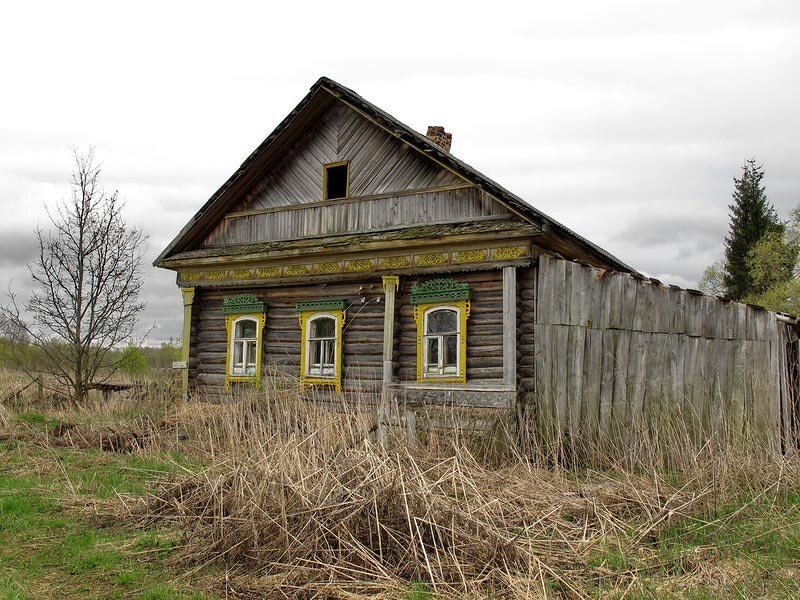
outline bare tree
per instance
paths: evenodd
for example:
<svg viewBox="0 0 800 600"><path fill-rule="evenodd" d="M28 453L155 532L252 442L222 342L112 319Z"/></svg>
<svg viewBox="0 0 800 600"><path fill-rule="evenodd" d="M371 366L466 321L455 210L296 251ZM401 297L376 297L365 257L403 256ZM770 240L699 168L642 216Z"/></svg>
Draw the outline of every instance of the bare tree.
<svg viewBox="0 0 800 600"><path fill-rule="evenodd" d="M25 319L14 295L10 294L10 306L0 308L0 312L12 328L25 333L31 344L39 349L40 363L33 370L52 374L60 386L69 388L74 401L82 402L90 384L105 381L121 366L121 354L111 351L131 337L139 314L145 306L139 297L142 284L141 267L146 238L140 227L128 227L121 216L123 205L116 192L108 196L99 183L100 169L91 150L85 155L75 154L75 167L71 181L72 191L70 199L62 202L55 213L47 212L52 228L48 231L36 228L40 256L29 268L36 288L25 306L30 322Z"/></svg>

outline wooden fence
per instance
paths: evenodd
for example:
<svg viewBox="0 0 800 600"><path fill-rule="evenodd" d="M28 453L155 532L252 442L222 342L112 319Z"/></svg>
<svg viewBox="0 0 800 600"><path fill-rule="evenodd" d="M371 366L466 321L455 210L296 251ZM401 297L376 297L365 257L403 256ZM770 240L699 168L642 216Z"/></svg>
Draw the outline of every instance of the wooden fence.
<svg viewBox="0 0 800 600"><path fill-rule="evenodd" d="M764 309L717 298L625 274L608 272L545 256L539 262L534 358L539 414L558 424L560 431L569 434L626 431L639 424L652 424L666 409L711 432L726 426L752 425L772 438L787 437L796 419L796 351L797 337L794 327L778 322L777 315Z"/></svg>

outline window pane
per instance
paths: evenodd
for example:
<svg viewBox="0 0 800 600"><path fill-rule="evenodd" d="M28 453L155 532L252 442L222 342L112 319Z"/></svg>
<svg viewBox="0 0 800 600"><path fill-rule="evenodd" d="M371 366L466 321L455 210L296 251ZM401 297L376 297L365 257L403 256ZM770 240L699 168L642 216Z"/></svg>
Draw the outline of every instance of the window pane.
<svg viewBox="0 0 800 600"><path fill-rule="evenodd" d="M309 357L308 374L319 376L334 376L335 363L334 355L335 347L335 340L323 340L311 341L309 345Z"/></svg>
<svg viewBox="0 0 800 600"><path fill-rule="evenodd" d="M324 338L326 337L331 338L335 336L335 319L324 317L323 318L319 318L312 321L311 336L313 338Z"/></svg>
<svg viewBox="0 0 800 600"><path fill-rule="evenodd" d="M255 365L257 361L256 351L257 349L257 345L255 341L251 341L247 343L247 361L248 365Z"/></svg>
<svg viewBox="0 0 800 600"><path fill-rule="evenodd" d="M427 325L428 329L427 333L449 333L457 331L457 313L453 310L438 310L428 314Z"/></svg>
<svg viewBox="0 0 800 600"><path fill-rule="evenodd" d="M243 342L234 342L233 347L233 355L232 374L242 374L244 370L242 361L243 355Z"/></svg>
<svg viewBox="0 0 800 600"><path fill-rule="evenodd" d="M321 342L317 341L312 341L309 345L309 365L313 367L314 366L318 366L321 362Z"/></svg>
<svg viewBox="0 0 800 600"><path fill-rule="evenodd" d="M439 338L434 337L427 339L427 352L426 371L433 372L438 372L439 344Z"/></svg>
<svg viewBox="0 0 800 600"><path fill-rule="evenodd" d="M455 367L457 364L457 335L449 335L444 338L444 344L445 348L443 364L446 367L451 366Z"/></svg>
<svg viewBox="0 0 800 600"><path fill-rule="evenodd" d="M235 338L241 338L252 339L256 338L256 323L251 320L243 320L236 323Z"/></svg>

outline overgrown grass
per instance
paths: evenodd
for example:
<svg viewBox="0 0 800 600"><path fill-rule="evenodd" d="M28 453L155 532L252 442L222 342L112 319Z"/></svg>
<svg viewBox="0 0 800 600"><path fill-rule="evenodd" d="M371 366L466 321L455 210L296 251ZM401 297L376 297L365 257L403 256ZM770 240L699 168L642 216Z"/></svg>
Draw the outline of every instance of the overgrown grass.
<svg viewBox="0 0 800 600"><path fill-rule="evenodd" d="M0 593L0 598L212 598L210 594L188 592L192 584L171 583L176 574L168 566L170 557L180 542L180 533L157 528L134 532L112 524L100 525L86 513L86 507L121 493L141 494L152 477L174 471L175 467L168 457L117 455L95 450L35 446L29 441L0 441Z"/></svg>
<svg viewBox="0 0 800 600"><path fill-rule="evenodd" d="M29 406L6 417L15 439L0 444L0 597L95 597L184 598L192 588L221 596L260 597L437 599L442 598L800 598L800 458L781 455L746 431L737 437L696 440L677 422L659 423L657 436L629 437L623 445L606 440L535 440L522 446L501 420L488 437L462 429L442 433L425 425L459 416L420 413L416 448L405 447L402 427L390 430L388 448L377 446L371 415L338 398L324 408L303 399L290 385L249 392L226 404L197 401L179 407L162 394L134 404L121 399L77 408Z"/></svg>

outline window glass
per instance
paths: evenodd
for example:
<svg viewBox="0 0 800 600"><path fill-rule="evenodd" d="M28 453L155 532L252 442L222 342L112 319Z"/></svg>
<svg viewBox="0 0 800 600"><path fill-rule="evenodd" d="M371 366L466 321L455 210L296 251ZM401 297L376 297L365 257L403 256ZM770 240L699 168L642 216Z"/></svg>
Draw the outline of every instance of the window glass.
<svg viewBox="0 0 800 600"><path fill-rule="evenodd" d="M311 338L318 338L335 337L335 319L324 317L322 318L318 318L312 321L312 327Z"/></svg>
<svg viewBox="0 0 800 600"><path fill-rule="evenodd" d="M255 338L256 336L257 327L255 321L247 319L248 320L242 320L237 322L236 327L235 337L240 338Z"/></svg>
<svg viewBox="0 0 800 600"><path fill-rule="evenodd" d="M446 367L456 367L458 359L457 353L458 345L457 335L449 335L444 337L445 349L443 360L443 365Z"/></svg>
<svg viewBox="0 0 800 600"><path fill-rule="evenodd" d="M429 369L438 369L438 359L439 337L427 338L427 364Z"/></svg>
<svg viewBox="0 0 800 600"><path fill-rule="evenodd" d="M435 334L442 333L457 332L457 313L453 310L438 310L428 315L428 333Z"/></svg>

